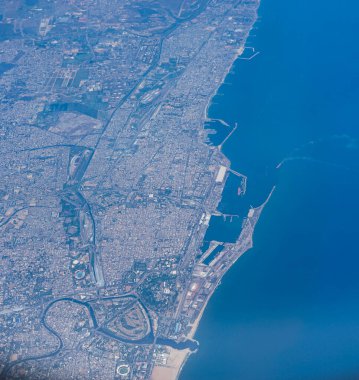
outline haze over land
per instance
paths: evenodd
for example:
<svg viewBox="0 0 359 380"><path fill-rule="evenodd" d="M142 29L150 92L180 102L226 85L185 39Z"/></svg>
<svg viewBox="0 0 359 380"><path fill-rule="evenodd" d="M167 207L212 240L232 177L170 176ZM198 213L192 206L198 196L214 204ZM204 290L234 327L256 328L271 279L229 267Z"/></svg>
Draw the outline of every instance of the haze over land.
<svg viewBox="0 0 359 380"><path fill-rule="evenodd" d="M232 241L211 241L206 249L203 245L210 220L233 217L216 210L229 172L239 177L238 196L245 197L246 175L232 171L220 145L211 145L206 126L208 106L234 61L242 52L249 32L257 16L258 1L213 0L153 1L94 0L74 1L12 0L0 3L0 101L1 205L0 224L2 245L0 303L0 377L8 379L149 379L176 378L187 356L199 347L193 337L206 303L230 266L252 246L252 233L263 207L249 208L241 218Z"/></svg>

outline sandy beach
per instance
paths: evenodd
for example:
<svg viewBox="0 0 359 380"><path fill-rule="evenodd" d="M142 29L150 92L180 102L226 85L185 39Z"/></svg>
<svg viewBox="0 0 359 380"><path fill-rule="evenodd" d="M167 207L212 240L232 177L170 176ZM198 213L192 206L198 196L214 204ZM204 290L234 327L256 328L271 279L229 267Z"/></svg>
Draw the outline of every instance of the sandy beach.
<svg viewBox="0 0 359 380"><path fill-rule="evenodd" d="M167 360L167 364L164 366L155 366L152 373L150 380L176 380L179 378L180 372L183 366L190 354L190 349L182 350L177 350L169 347L169 355Z"/></svg>

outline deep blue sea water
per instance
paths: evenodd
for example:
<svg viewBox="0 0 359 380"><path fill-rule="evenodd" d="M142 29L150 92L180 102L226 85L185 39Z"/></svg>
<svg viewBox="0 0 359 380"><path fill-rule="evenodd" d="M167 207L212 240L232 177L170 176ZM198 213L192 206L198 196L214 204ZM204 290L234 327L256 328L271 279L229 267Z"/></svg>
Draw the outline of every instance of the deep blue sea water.
<svg viewBox="0 0 359 380"><path fill-rule="evenodd" d="M238 121L239 128L225 146L224 152L232 160L232 168L248 176L247 195L242 199L236 199L228 188L220 207L225 211L238 211L252 204L256 206L263 201L274 182L276 190L262 215L254 236L254 248L240 259L225 277L208 305L196 336L200 343L199 352L189 358L180 380L359 380L359 159L359 45L357 41L359 34L359 2L352 0L335 1L331 0L262 0L259 12L260 18L247 43L262 52L252 61L238 60L224 85L210 110L210 117L223 119L231 125ZM215 234L222 234L220 224ZM274 168L282 161L280 169Z"/></svg>

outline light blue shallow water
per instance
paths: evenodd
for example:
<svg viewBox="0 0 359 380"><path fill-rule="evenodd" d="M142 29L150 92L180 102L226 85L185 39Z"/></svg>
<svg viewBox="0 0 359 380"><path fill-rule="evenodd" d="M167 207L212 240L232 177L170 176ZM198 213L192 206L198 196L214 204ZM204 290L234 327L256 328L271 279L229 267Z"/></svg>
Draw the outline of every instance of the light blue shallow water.
<svg viewBox="0 0 359 380"><path fill-rule="evenodd" d="M248 176L248 193L241 201L228 188L220 207L224 211L244 212L249 204L259 205L275 182L277 188L262 216L254 237L255 247L237 262L226 276L210 302L202 320L196 337L201 345L198 354L191 357L183 370L180 380L300 380L340 380L359 379L359 250L358 246L359 184L359 128L358 124L359 82L358 15L359 3L353 0L333 1L314 1L262 0L260 19L247 43L262 52L252 61L239 60L226 82L232 83L221 88L222 95L210 109L210 116L223 119L232 124L237 121L240 126L225 147L225 153L231 160L234 169ZM220 223L212 234L226 236ZM274 168L284 160L281 169Z"/></svg>

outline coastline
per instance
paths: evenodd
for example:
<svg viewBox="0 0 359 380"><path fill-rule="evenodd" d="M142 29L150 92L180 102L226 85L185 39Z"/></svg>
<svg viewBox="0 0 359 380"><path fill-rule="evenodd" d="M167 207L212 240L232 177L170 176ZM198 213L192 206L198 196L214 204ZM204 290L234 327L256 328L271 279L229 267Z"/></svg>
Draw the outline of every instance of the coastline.
<svg viewBox="0 0 359 380"><path fill-rule="evenodd" d="M241 234L237 242L232 244L228 244L230 247L238 250L238 253L233 261L229 267L220 277L215 287L209 295L206 301L203 305L201 311L192 325L189 333L187 336L188 339L194 339L196 333L206 309L208 304L219 287L221 283L222 278L226 275L227 271L231 269L239 259L253 247L253 243L252 234L250 236L250 242L249 246L244 246L242 250L238 246L239 241L242 235ZM259 219L262 212L268 203L273 194L276 189L274 185L271 191L265 201L259 206L253 209L255 220L253 224L248 217L249 222L254 232L255 226ZM181 364L178 369L177 376L173 378L168 378L162 379L163 378L150 379L153 380L177 380L180 378L181 372L190 356L198 351L192 352L188 350L188 351Z"/></svg>
<svg viewBox="0 0 359 380"><path fill-rule="evenodd" d="M178 350L173 348L168 348L168 354L167 361L166 365L156 365L154 366L150 380L178 380L182 369L191 353L189 349L182 350Z"/></svg>
<svg viewBox="0 0 359 380"><path fill-rule="evenodd" d="M172 348L168 348L168 355L166 365L155 365L152 371L151 380L179 380L183 369L189 357L197 352L197 350L193 352L187 349L182 351L182 356L180 351ZM256 16L243 41L243 45L238 48L226 71L225 70L221 81L218 81L218 86L209 98L204 109L201 121L201 132L206 138L207 134L205 127L205 123L214 119L210 118L209 113L214 99L224 84L226 79L238 60L245 51L245 44L252 30L258 19L258 10L257 8ZM209 302L215 292L221 284L221 280L225 273L220 276L219 281L209 295L202 307L187 336L188 339L194 339L202 318ZM231 160L223 153L222 148L223 143L230 139L237 126L236 126L219 146L211 147L216 150L221 160L230 171L231 165ZM242 251L229 267L228 270L232 267L239 258L252 247L252 238L251 245ZM237 242L233 243L225 243L231 250L240 243L242 233L238 238ZM260 213L267 203L273 191L272 191L265 202L255 209L260 209ZM222 191L222 195L216 207L220 204L223 195L223 191L226 185L226 177ZM221 123L225 123L229 126L225 119L220 119ZM202 143L207 144L204 137ZM254 225L259 220L257 219Z"/></svg>
<svg viewBox="0 0 359 380"><path fill-rule="evenodd" d="M352 164L355 150L349 141L357 141L353 115L342 123L342 116L353 98L354 88L347 86L347 80L355 77L356 70L351 71L348 56L353 56L353 49L348 49L343 58L336 58L326 65L325 51L329 44L323 32L333 21L340 22L340 16L330 4L323 12L319 3L309 16L305 10L311 4L287 4L284 0L266 4L259 14L264 16L254 45L265 53L251 62L240 62L223 93L223 99L218 97L209 113L215 118L225 118L228 112L231 125L236 119L238 109L241 113L238 120L244 128L231 139L223 151L232 159L234 167L253 181L253 173L258 174L254 179L254 189L249 185L248 193L251 203L262 195L266 185L277 184L277 188L255 233L255 247L223 280L223 286L212 299L196 335L201 342L200 352L187 365L182 376L183 380L245 379L269 380L290 377L294 379L313 378L358 378L358 364L357 344L352 340L357 334L355 296L358 288L354 269L357 258L349 238L355 237L354 224L353 188L358 188L353 174L340 173L339 166L326 168L311 159L294 161L292 155L312 157L326 161ZM305 18L309 18L307 31L297 33ZM330 89L327 81L328 77L340 91ZM343 129L349 137L339 142ZM266 181L265 175L273 169L274 175ZM274 169L282 161L288 162L279 170ZM343 75L339 64L349 68ZM249 154L253 154L252 161L244 162ZM315 15L323 15L318 25ZM332 41L339 42L340 33Z"/></svg>
<svg viewBox="0 0 359 380"><path fill-rule="evenodd" d="M246 42L252 30L258 19L258 9L257 12L256 17L251 27L246 35L243 45L237 49L236 53L230 64L224 74L222 80L215 91L209 99L204 110L204 114L203 118L201 122L202 127L202 131L206 131L204 127L207 120L208 121L213 120L209 115L210 109L213 103L214 98L216 97L219 91L224 84L226 79L240 57L244 52ZM190 339L194 339L196 333L208 304L214 294L222 282L220 280L209 296L204 304L189 333L186 337ZM178 368L177 374L175 378L168 378L162 380L165 380L179 380L182 371L187 361L191 355L196 353L198 351L192 352L188 351ZM231 167L231 162L229 158L223 153L222 148L223 141L218 147L214 147L215 150L216 148L223 159L223 161L227 162L227 168L230 169ZM272 191L267 199L264 204L259 206L264 208L272 194L273 190ZM230 138L235 129L235 127L225 139L226 142ZM244 250L237 259L244 254L248 250ZM154 380L161 380L161 378L157 378ZM234 262L231 267L236 263ZM238 240L241 238L239 236ZM223 188L224 190L225 184ZM217 206L218 207L220 201ZM222 121L226 122L225 120ZM223 196L223 189L222 194Z"/></svg>
<svg viewBox="0 0 359 380"><path fill-rule="evenodd" d="M232 61L225 72L221 82L219 84L217 88L209 98L204 110L204 116L202 121L201 122L203 125L203 131L204 129L204 124L206 121L215 120L211 118L209 116L209 111L213 102L214 98L217 96L218 92L225 82L225 80L230 73L235 64L237 60L243 53L245 49L245 44L242 47L238 48L236 53ZM245 43L247 40L251 30L253 29L253 26L252 27L247 35L246 35ZM257 17L254 22L253 25L254 25L258 19L258 14L257 12Z"/></svg>

